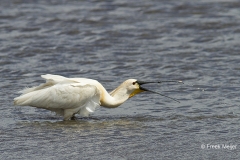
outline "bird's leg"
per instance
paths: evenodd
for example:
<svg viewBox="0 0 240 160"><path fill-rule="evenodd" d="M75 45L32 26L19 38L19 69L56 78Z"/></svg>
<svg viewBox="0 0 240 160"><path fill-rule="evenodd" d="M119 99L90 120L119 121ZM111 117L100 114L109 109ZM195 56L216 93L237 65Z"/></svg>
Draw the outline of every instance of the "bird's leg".
<svg viewBox="0 0 240 160"><path fill-rule="evenodd" d="M77 120L77 119L74 114L70 119L71 120Z"/></svg>

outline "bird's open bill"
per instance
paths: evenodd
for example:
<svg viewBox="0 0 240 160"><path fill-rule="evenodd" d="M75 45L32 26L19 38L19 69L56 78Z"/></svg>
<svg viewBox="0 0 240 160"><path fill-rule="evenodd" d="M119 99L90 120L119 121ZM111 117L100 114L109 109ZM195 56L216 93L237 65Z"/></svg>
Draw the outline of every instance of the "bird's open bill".
<svg viewBox="0 0 240 160"><path fill-rule="evenodd" d="M184 83L181 81L164 81L150 82L141 81L137 81L137 82L139 85L139 89L142 91L147 91L153 93L155 93L162 96L166 97L175 101L179 103L180 103L180 101L176 99L162 94L154 91L152 91L141 86L144 84L155 83L171 82Z"/></svg>

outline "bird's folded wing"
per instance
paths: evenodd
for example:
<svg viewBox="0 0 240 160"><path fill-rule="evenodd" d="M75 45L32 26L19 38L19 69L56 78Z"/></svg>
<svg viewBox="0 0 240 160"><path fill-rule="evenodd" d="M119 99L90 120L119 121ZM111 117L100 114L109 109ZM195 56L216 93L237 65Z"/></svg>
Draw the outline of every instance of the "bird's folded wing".
<svg viewBox="0 0 240 160"><path fill-rule="evenodd" d="M40 108L51 109L71 109L81 107L85 107L85 106L89 108L89 111L94 110L93 108L89 107L88 103L92 103L100 105L100 95L98 89L93 85L81 85L77 83L59 83L57 84L52 86L26 93L14 99L14 103L17 105L21 105L26 106L26 105Z"/></svg>
<svg viewBox="0 0 240 160"><path fill-rule="evenodd" d="M80 82L73 79L64 77L63 76L47 74L46 75L42 75L40 76L46 80L46 83L41 84L38 86L33 87L29 88L25 88L24 90L20 91L20 93L24 94L39 90L43 90L42 89L50 87L54 85L58 84L62 83L60 84L76 83L81 84L81 86L88 84L86 83Z"/></svg>

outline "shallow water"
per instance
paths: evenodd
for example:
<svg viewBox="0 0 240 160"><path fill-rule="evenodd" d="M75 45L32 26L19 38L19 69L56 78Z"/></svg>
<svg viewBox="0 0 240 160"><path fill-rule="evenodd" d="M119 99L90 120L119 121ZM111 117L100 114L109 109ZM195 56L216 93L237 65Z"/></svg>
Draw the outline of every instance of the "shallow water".
<svg viewBox="0 0 240 160"><path fill-rule="evenodd" d="M234 0L192 1L187 0L175 1L144 1L132 2L119 0L111 1L94 0L90 1L26 1L17 0L13 1L1 1L0 10L0 75L1 79L0 114L1 118L0 125L0 159L126 159L239 159L240 135L239 123L240 117L239 98L240 54L240 3ZM135 78L141 80L182 80L185 84L175 84L147 85L148 88L180 100L181 104L158 95L143 93L132 98L116 109L109 109L101 108L95 112L88 118L82 118L78 116L76 121L62 121L62 118L46 110L29 107L23 107L13 106L13 98L20 94L16 93L23 88L33 86L44 82L39 75L49 73L71 77L84 77L96 79L100 82L110 91L116 87L127 78Z"/></svg>

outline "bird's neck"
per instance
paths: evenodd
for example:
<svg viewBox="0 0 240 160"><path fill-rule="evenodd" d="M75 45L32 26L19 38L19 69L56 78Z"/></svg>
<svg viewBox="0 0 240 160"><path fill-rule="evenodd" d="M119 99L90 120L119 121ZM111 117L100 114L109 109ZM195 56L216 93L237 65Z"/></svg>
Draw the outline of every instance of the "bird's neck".
<svg viewBox="0 0 240 160"><path fill-rule="evenodd" d="M102 91L103 93L101 99L101 106L108 108L115 108L117 107L126 101L129 97L129 95L132 93L128 93L128 92L126 88L121 88L120 86L114 90L109 94L103 87Z"/></svg>

